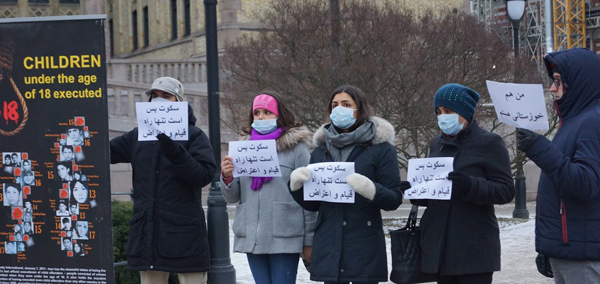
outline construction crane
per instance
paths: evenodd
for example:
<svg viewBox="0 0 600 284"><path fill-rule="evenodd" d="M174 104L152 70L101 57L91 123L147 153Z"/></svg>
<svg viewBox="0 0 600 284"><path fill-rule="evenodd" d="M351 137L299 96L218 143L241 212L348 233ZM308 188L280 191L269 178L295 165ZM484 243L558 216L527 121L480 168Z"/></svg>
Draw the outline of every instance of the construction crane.
<svg viewBox="0 0 600 284"><path fill-rule="evenodd" d="M554 42L554 49L555 51L573 48L574 47L586 47L586 31L585 8L585 0L553 0L553 20Z"/></svg>

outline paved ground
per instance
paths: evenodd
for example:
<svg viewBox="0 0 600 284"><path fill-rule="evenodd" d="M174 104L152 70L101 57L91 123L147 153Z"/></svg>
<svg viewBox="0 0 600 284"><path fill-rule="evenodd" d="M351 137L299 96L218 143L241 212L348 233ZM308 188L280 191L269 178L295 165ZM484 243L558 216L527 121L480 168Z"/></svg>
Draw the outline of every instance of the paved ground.
<svg viewBox="0 0 600 284"><path fill-rule="evenodd" d="M537 254L534 248L534 221L535 203L531 202L526 205L532 218L528 221L516 220L511 220L514 204L496 206L496 215L500 218L501 230L502 258L502 271L495 273L493 283L506 284L549 284L554 283L552 279L546 278L539 274L536 269L534 259ZM251 273L248 267L245 254L235 253L231 253L231 261L236 270L236 281L240 284L249 284L254 283ZM384 218L391 219L389 223L401 226L402 222L401 220L406 218L410 209L410 204L403 204L398 210L390 212L383 212ZM318 283L309 280L309 274L301 264L298 271L297 284L312 283ZM235 207L229 206L228 210L230 214L230 222L235 213ZM233 236L230 231L230 246L233 246ZM387 245L389 254L389 238ZM392 220L401 219L397 222L392 221ZM390 262L388 255L388 266Z"/></svg>

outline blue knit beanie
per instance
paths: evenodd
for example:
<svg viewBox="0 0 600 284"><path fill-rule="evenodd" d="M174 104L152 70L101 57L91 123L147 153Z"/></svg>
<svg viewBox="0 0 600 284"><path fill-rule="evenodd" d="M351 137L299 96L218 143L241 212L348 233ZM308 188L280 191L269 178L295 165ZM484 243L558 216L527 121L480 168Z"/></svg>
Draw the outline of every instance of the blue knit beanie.
<svg viewBox="0 0 600 284"><path fill-rule="evenodd" d="M451 83L443 86L437 91L434 97L434 112L440 106L446 107L454 111L469 121L471 120L480 96L477 92L467 87L455 83Z"/></svg>

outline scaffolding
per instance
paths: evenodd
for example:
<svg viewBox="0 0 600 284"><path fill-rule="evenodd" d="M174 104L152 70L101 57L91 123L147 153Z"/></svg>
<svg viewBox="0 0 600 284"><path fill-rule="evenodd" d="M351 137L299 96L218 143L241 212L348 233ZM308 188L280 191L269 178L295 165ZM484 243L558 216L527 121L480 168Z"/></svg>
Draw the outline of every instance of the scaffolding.
<svg viewBox="0 0 600 284"><path fill-rule="evenodd" d="M585 0L553 0L553 8L554 46L554 50L556 51L573 48L574 47L586 47L586 41Z"/></svg>

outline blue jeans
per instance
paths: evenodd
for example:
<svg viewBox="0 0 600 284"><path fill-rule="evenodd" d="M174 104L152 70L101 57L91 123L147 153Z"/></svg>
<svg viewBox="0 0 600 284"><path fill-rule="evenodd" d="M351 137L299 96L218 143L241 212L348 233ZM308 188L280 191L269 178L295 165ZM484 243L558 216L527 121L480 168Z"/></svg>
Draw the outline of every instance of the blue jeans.
<svg viewBox="0 0 600 284"><path fill-rule="evenodd" d="M299 253L293 254L247 254L248 261L254 280L256 284L295 284L299 261Z"/></svg>

